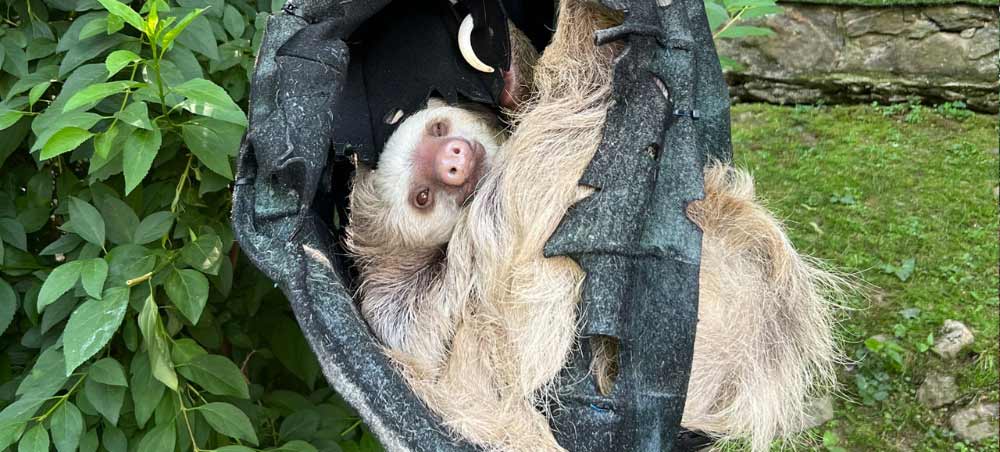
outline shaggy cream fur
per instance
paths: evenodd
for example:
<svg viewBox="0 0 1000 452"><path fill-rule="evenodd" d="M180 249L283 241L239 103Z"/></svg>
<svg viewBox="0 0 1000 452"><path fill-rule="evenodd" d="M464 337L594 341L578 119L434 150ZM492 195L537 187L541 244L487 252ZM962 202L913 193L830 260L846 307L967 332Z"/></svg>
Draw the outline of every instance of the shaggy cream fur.
<svg viewBox="0 0 1000 452"><path fill-rule="evenodd" d="M389 190L378 190L372 172L361 170L356 179L346 243L361 274L359 293L364 314L416 393L459 435L492 450L522 451L563 450L555 441L545 414L536 409L555 393L553 383L576 338L576 307L584 274L575 262L565 257L543 258L542 249L571 204L590 193L577 183L600 142L611 89L611 68L616 46L595 47L593 30L609 27L621 19L589 1L561 1L555 37L535 66L533 96L517 115L511 135L501 147L471 202L459 212L446 246L401 239L397 225L406 223L405 212L387 207ZM803 403L815 388L831 381L835 352L827 297L841 282L796 254L778 222L754 200L752 180L747 174L717 163L706 169L705 199L689 206L688 216L704 230L700 309L693 367L683 425L725 438L750 437L755 450L765 450L771 438L795 431L804 417ZM593 365L602 389L610 390L616 372L614 347L608 345Z"/></svg>

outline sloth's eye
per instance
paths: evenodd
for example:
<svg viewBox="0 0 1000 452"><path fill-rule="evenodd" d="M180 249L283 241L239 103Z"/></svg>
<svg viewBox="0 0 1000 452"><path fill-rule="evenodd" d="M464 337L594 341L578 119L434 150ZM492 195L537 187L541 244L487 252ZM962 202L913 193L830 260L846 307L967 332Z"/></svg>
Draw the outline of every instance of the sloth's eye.
<svg viewBox="0 0 1000 452"><path fill-rule="evenodd" d="M419 208L425 208L429 206L431 202L430 190L425 188L418 192L414 197L414 205Z"/></svg>
<svg viewBox="0 0 1000 452"><path fill-rule="evenodd" d="M442 137L447 136L449 131L447 122L443 120L434 120L430 125L428 129L429 134L434 137Z"/></svg>

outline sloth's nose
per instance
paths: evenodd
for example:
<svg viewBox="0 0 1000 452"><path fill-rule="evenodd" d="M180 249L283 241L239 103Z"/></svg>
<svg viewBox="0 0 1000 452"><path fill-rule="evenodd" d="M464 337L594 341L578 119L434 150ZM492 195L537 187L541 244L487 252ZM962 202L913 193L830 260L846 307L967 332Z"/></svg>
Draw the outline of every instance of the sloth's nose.
<svg viewBox="0 0 1000 452"><path fill-rule="evenodd" d="M439 180L446 185L457 187L464 185L473 175L476 164L476 158L471 144L467 140L459 139L446 140L437 152L435 159L435 172Z"/></svg>

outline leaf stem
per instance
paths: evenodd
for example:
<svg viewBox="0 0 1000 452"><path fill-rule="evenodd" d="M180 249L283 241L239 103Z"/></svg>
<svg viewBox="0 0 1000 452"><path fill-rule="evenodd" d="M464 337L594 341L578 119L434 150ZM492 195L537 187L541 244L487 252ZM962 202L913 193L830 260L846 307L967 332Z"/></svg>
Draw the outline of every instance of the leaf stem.
<svg viewBox="0 0 1000 452"><path fill-rule="evenodd" d="M132 92L132 89L127 89L124 94L118 113L120 114L125 108L127 104L129 97ZM132 68L129 79L130 83L134 81L137 70L141 61L136 61L132 63ZM111 124L108 128L108 131L115 126L119 119L118 114L116 114ZM140 35L140 39L139 43L141 47L144 35Z"/></svg>
<svg viewBox="0 0 1000 452"><path fill-rule="evenodd" d="M163 81L160 69L160 62L166 49L164 49L157 55L157 47L155 39L151 39L150 43L153 59L153 67L156 78L156 83L158 91L158 96L160 100L161 112L165 116L167 115L166 108L165 91L164 93Z"/></svg>
<svg viewBox="0 0 1000 452"><path fill-rule="evenodd" d="M43 414L32 419L39 423L43 422L59 407L67 400L69 396L73 394L82 382L86 379L87 375L83 374L77 381L65 394L53 398L58 400Z"/></svg>
<svg viewBox="0 0 1000 452"><path fill-rule="evenodd" d="M178 399L181 406L181 412L185 422L188 433L192 446L193 452L200 452L201 450L198 446L194 436L190 421L187 414L188 409L184 404L182 395L178 394Z"/></svg>
<svg viewBox="0 0 1000 452"><path fill-rule="evenodd" d="M340 433L342 437L346 435L361 425L362 421L360 418L356 421L349 427Z"/></svg>
<svg viewBox="0 0 1000 452"><path fill-rule="evenodd" d="M189 384L187 384L187 386L188 390L194 393L201 400L203 404L205 404L209 403L193 385Z"/></svg>
<svg viewBox="0 0 1000 452"><path fill-rule="evenodd" d="M713 39L717 39L720 34L721 34L731 26L740 20L742 15L749 9L749 6L743 6L740 10L736 15L727 20L725 24L718 30L713 34Z"/></svg>
<svg viewBox="0 0 1000 452"><path fill-rule="evenodd" d="M152 277L155 272L149 272L136 278L131 279L126 281L126 284L129 288L147 281Z"/></svg>
<svg viewBox="0 0 1000 452"><path fill-rule="evenodd" d="M175 195L171 204L171 212L176 214L179 201L182 192L190 170L193 158L193 154L189 154L186 166L184 170L181 175L175 190Z"/></svg>

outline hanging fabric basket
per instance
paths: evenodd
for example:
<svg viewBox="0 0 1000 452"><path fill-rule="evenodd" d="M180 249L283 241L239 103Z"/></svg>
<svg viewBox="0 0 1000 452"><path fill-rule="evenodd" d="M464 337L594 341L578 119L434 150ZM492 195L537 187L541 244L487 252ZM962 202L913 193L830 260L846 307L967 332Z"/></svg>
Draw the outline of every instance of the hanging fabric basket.
<svg viewBox="0 0 1000 452"><path fill-rule="evenodd" d="M545 255L572 257L587 273L581 301L581 344L566 366L566 378L589 379L588 337L613 336L621 346L620 372L612 395L602 396L590 384L574 385L561 398L562 408L554 411L553 428L560 444L570 451L661 451L684 447L677 439L690 369L697 312L701 233L685 216L686 204L702 197L702 168L709 159L730 159L728 96L701 0L603 0L604 5L624 13L622 25L594 33L598 45L621 41L626 48L615 62L612 107L608 112L603 140L580 183L597 188L600 193L575 205L546 245ZM349 37L386 7L390 1L289 0L282 12L270 17L255 68L250 100L250 126L240 151L233 201L233 225L238 241L249 258L283 289L330 385L354 407L388 450L477 450L451 435L407 386L371 334L352 298L354 281L340 241L353 165L335 145L345 133L336 113L351 101L343 95L351 62ZM539 26L530 10L525 28Z"/></svg>

